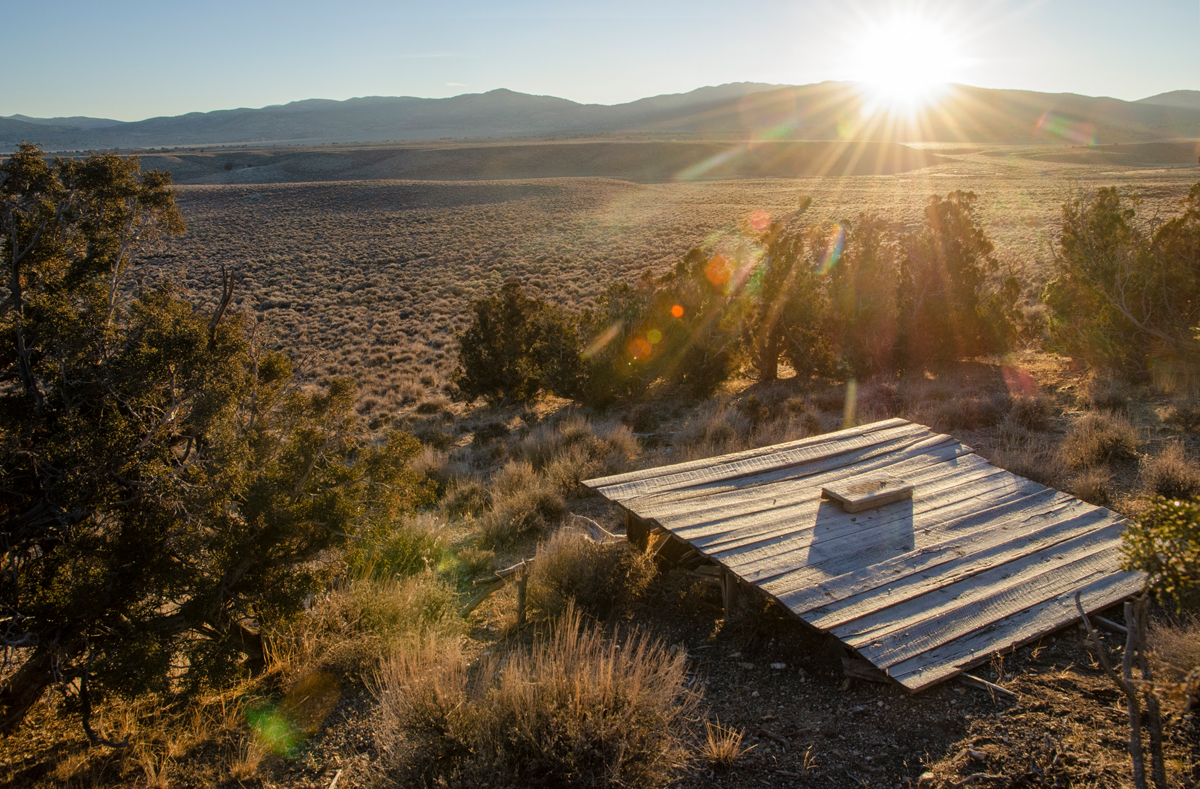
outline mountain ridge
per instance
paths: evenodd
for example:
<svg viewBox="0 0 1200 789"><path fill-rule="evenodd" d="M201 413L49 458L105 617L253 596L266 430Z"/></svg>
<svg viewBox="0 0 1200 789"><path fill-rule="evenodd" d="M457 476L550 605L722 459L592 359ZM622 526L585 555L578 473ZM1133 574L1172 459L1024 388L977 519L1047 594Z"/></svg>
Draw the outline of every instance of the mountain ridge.
<svg viewBox="0 0 1200 789"><path fill-rule="evenodd" d="M504 88L437 99L373 96L336 100L313 98L260 108L234 108L125 122L88 118L37 119L24 116L0 117L0 151L11 150L23 140L39 142L49 151L120 148L137 149L255 144L314 144L529 137L560 137L621 134L707 138L836 140L849 138L890 142L1044 142L1051 140L1077 145L1200 139L1200 91L1178 91L1132 102L1112 98L950 85L932 106L912 114L896 108L877 108L861 84L829 81L800 86L742 83L703 87L687 93L654 96L616 105L584 104L557 97L526 94Z"/></svg>

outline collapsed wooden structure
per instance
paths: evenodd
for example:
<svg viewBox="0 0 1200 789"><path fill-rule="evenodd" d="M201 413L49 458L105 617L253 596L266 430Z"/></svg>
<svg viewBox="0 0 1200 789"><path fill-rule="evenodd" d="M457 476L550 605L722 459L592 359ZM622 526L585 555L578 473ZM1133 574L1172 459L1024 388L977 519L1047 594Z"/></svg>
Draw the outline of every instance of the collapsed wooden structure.
<svg viewBox="0 0 1200 789"><path fill-rule="evenodd" d="M644 544L652 536L673 555L720 571L728 606L738 588L751 587L779 602L805 623L832 636L910 691L917 691L958 674L997 652L1029 641L1076 621L1075 592L1090 614L1140 591L1144 577L1120 570L1120 537L1126 522L1114 513L992 466L959 441L903 419L890 419L833 433L717 457L590 480L583 483L626 510L628 539ZM911 484L911 496L853 513L821 495L822 488L883 475Z"/></svg>

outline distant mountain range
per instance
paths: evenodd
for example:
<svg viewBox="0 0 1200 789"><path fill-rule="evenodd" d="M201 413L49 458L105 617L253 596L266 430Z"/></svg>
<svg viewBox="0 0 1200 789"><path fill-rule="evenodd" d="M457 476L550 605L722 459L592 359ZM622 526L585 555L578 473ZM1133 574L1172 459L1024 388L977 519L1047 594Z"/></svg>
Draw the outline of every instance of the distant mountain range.
<svg viewBox="0 0 1200 789"><path fill-rule="evenodd" d="M1077 145L1200 139L1200 91L1175 91L1133 102L1076 95L952 86L933 103L916 113L880 106L857 83L827 82L802 86L737 83L615 105L582 104L559 98L524 94L502 89L441 99L370 97L338 101L313 99L257 109L235 109L126 122L82 117L40 119L17 115L0 118L0 151L11 150L22 141L40 142L48 151L100 149L141 149L184 146L345 143L414 140L589 136L621 134L684 139L858 139L891 142L953 142L1016 143L1057 141Z"/></svg>

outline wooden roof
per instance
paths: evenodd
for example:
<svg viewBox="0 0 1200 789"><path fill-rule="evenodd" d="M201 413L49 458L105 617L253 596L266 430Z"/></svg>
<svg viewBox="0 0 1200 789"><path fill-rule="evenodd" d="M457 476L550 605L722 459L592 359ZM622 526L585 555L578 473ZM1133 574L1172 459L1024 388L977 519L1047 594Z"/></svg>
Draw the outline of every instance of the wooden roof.
<svg viewBox="0 0 1200 789"><path fill-rule="evenodd" d="M910 690L919 690L955 675L995 653L1058 629L1077 619L1073 595L1080 589L1085 610L1095 612L1140 591L1144 576L1120 570L1119 540L1126 522L1114 513L992 466L956 439L902 419L891 419L833 433L717 457L591 480L584 483L634 515L666 530L788 608L806 623L833 635ZM913 498L852 514L819 495L824 484L881 471L913 483Z"/></svg>

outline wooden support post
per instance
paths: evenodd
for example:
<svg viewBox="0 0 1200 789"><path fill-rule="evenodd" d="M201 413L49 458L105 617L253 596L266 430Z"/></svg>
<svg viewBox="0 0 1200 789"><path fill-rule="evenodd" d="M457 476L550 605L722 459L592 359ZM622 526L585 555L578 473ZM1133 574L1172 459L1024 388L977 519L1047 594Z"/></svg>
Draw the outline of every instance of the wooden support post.
<svg viewBox="0 0 1200 789"><path fill-rule="evenodd" d="M647 548L650 532L648 525L642 520L638 518L628 511L626 511L626 537L629 542L639 549L644 550Z"/></svg>
<svg viewBox="0 0 1200 789"><path fill-rule="evenodd" d="M731 619L737 606L738 580L735 574L723 567L721 573L725 618L727 620Z"/></svg>
<svg viewBox="0 0 1200 789"><path fill-rule="evenodd" d="M517 628L521 627L525 624L526 616L526 600L528 573L528 569L522 569L518 577L517 584Z"/></svg>

